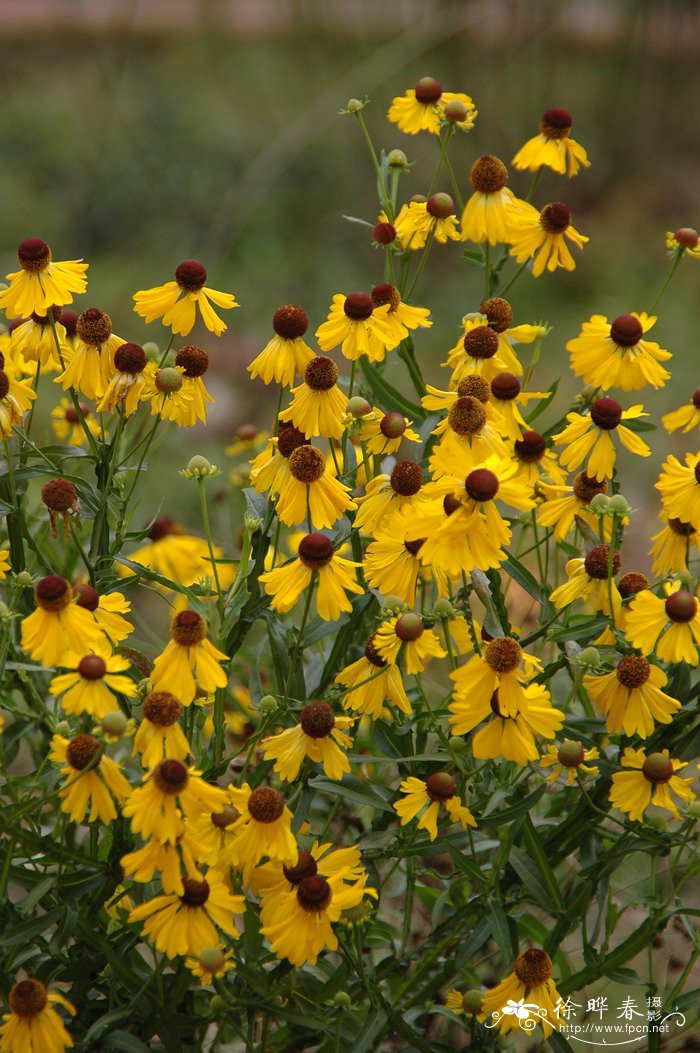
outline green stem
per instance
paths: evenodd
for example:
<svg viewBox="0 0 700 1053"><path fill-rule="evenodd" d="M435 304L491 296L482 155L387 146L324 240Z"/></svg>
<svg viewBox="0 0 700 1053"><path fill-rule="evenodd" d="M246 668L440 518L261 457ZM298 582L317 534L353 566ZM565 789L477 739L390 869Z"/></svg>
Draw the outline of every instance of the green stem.
<svg viewBox="0 0 700 1053"><path fill-rule="evenodd" d="M318 572L314 571L312 574L312 579L307 591L306 601L295 647L292 658L290 663L290 667L285 686L281 705L285 705L288 700L292 682L302 649L302 643L304 631L306 626L310 611L312 599L318 576Z"/></svg>
<svg viewBox="0 0 700 1053"><path fill-rule="evenodd" d="M355 113L363 136L368 147L377 178L381 193L382 201L382 207L390 222L394 219L394 211L391 198L384 180L377 154L366 126L361 109Z"/></svg>
<svg viewBox="0 0 700 1053"><path fill-rule="evenodd" d="M216 559L213 546L206 494L205 483L204 478L200 476L197 480L198 484L201 510L206 540L215 583L217 591L217 606L220 616L222 612L223 596Z"/></svg>
<svg viewBox="0 0 700 1053"><path fill-rule="evenodd" d="M410 302L414 290L425 266L433 243L437 226L437 220L434 220L424 248L423 253L416 272L412 282L405 297L405 302Z"/></svg>
<svg viewBox="0 0 700 1053"><path fill-rule="evenodd" d="M679 265L685 251L683 246L679 246L675 253L670 270L666 278L648 310L649 315L653 312L671 281Z"/></svg>

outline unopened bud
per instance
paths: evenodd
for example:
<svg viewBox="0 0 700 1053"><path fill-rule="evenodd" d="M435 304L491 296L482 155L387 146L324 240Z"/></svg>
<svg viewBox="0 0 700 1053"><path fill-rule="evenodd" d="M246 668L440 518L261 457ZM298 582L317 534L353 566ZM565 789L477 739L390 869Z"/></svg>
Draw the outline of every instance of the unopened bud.
<svg viewBox="0 0 700 1053"><path fill-rule="evenodd" d="M361 101L355 98L348 99L346 106L346 111L350 113L357 113L363 109L364 105Z"/></svg>
<svg viewBox="0 0 700 1053"><path fill-rule="evenodd" d="M371 412L372 408L369 402L361 396L353 396L348 402L346 406L346 412L356 418L359 418L365 416Z"/></svg>
<svg viewBox="0 0 700 1053"><path fill-rule="evenodd" d="M627 516L632 511L631 506L627 500L623 495L618 493L609 498L608 509L609 514L613 514L619 517Z"/></svg>
<svg viewBox="0 0 700 1053"><path fill-rule="evenodd" d="M112 737L119 738L123 736L127 728L128 722L128 718L119 710L115 710L106 714L102 719L100 725L102 731L106 734Z"/></svg>
<svg viewBox="0 0 700 1053"><path fill-rule="evenodd" d="M387 158L389 166L392 167L404 168L408 166L408 162L407 155L401 149L392 149L389 153Z"/></svg>
<svg viewBox="0 0 700 1053"><path fill-rule="evenodd" d="M347 1009L352 1005L352 1001L347 992L340 990L333 997L333 1001L338 1008Z"/></svg>
<svg viewBox="0 0 700 1053"><path fill-rule="evenodd" d="M262 696L257 707L260 712L265 715L271 715L278 709L278 703L275 697L269 694Z"/></svg>
<svg viewBox="0 0 700 1053"><path fill-rule="evenodd" d="M29 588L33 587L33 579L31 574L26 570L18 573L14 579L14 584L19 588Z"/></svg>
<svg viewBox="0 0 700 1053"><path fill-rule="evenodd" d="M439 619L448 619L454 617L456 612L454 607L450 601L446 598L442 598L437 600L433 608L433 615Z"/></svg>
<svg viewBox="0 0 700 1053"><path fill-rule="evenodd" d="M578 662L580 666L591 668L597 668L600 664L600 655L598 649L593 646L588 646L582 650L578 656Z"/></svg>
<svg viewBox="0 0 700 1053"><path fill-rule="evenodd" d="M591 512L597 515L604 515L607 513L610 500L607 496L601 493L594 496L588 505Z"/></svg>

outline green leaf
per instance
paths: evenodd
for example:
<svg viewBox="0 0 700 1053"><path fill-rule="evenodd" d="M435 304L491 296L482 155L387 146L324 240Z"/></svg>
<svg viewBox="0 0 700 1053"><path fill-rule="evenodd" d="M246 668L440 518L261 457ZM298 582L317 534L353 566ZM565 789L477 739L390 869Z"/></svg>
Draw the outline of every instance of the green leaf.
<svg viewBox="0 0 700 1053"><path fill-rule="evenodd" d="M572 1048L568 1041L560 1032L552 1031L547 1041L552 1049L557 1053L573 1053Z"/></svg>
<svg viewBox="0 0 700 1053"><path fill-rule="evenodd" d="M66 912L65 906L60 906L46 912L39 917L35 917L21 925L6 929L3 933L2 942L5 949L30 942L43 933L63 918Z"/></svg>
<svg viewBox="0 0 700 1053"><path fill-rule="evenodd" d="M362 355L360 362L367 381L377 399L385 409L397 412L414 421L422 421L426 416L426 411L421 407L411 402L397 390L394 386L384 379L374 366Z"/></svg>
<svg viewBox="0 0 700 1053"><path fill-rule="evenodd" d="M564 904L561 895L559 884L552 869L537 831L529 814L523 825L523 839L531 859L536 866L548 895L558 911L564 910Z"/></svg>
<svg viewBox="0 0 700 1053"><path fill-rule="evenodd" d="M125 1031L113 1031L103 1042L101 1048L108 1051L114 1051L114 1053L150 1053L151 1046L147 1045L135 1036Z"/></svg>
<svg viewBox="0 0 700 1053"><path fill-rule="evenodd" d="M361 1030L353 1044L353 1053L371 1053L379 1047L376 1041L383 1032L388 1018L387 1011L377 1008L370 1011Z"/></svg>
<svg viewBox="0 0 700 1053"><path fill-rule="evenodd" d="M516 803L498 812L491 813L483 816L478 822L480 827L489 826L499 826L519 818L529 812L545 793L547 786L543 784Z"/></svg>
<svg viewBox="0 0 700 1053"><path fill-rule="evenodd" d="M491 932L501 954L504 972L508 972L517 952L517 947L514 940L509 920L501 903L493 897L486 901L486 912L489 918L491 926Z"/></svg>
<svg viewBox="0 0 700 1053"><path fill-rule="evenodd" d="M528 569L512 554L508 554L503 565L504 570L533 598L540 603L542 599L542 588Z"/></svg>
<svg viewBox="0 0 700 1053"><path fill-rule="evenodd" d="M550 914L556 913L552 908L552 899L540 875L537 865L532 859L516 846L511 846L508 861L515 870L525 889L532 899L536 903Z"/></svg>
<svg viewBox="0 0 700 1053"><path fill-rule="evenodd" d="M554 397L558 389L561 378L557 378L551 386L547 390L547 397L539 401L532 413L526 415L526 420L529 425L541 415L548 406Z"/></svg>
<svg viewBox="0 0 700 1053"><path fill-rule="evenodd" d="M360 807L371 807L395 815L393 808L388 804L387 800L380 796L376 789L365 782L352 775L345 775L342 782L335 782L322 777L318 777L309 783L312 788L320 792L324 792L334 796L340 796ZM385 791L389 796L391 791Z"/></svg>

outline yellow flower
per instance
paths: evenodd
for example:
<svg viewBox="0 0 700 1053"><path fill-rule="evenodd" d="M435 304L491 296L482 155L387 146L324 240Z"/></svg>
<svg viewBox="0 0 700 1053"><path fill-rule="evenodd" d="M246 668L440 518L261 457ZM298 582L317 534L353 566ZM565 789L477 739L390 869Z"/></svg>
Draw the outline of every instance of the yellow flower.
<svg viewBox="0 0 700 1053"><path fill-rule="evenodd" d="M229 803L226 791L203 780L199 771L174 758L169 758L159 762L154 768L145 774L142 784L134 790L122 814L131 820L131 830L145 838L153 837L163 844L177 845L182 833L182 814L188 819L204 811L219 812Z"/></svg>
<svg viewBox="0 0 700 1053"><path fill-rule="evenodd" d="M363 563L364 573L368 584L386 596L392 595L399 596L409 607L414 605L417 581L421 568L419 553L424 540L405 541L411 518L411 507L396 514L385 517L382 525L376 529L376 538L365 551Z"/></svg>
<svg viewBox="0 0 700 1053"><path fill-rule="evenodd" d="M411 428L412 421L396 412L384 413L381 408L374 406L365 414L357 418L348 412L344 416L344 421L349 433L350 441L355 445L365 444L368 454L384 457L395 454L404 439L416 443L421 443L420 435Z"/></svg>
<svg viewBox="0 0 700 1053"><path fill-rule="evenodd" d="M668 750L647 754L641 749L626 748L621 763L623 767L634 770L613 774L610 802L633 821L642 820L645 810L652 804L668 811L678 820L680 815L671 796L672 791L686 802L694 801L696 795L691 787L692 778L681 778L674 773L686 767L686 762L670 758Z"/></svg>
<svg viewBox="0 0 700 1053"><path fill-rule="evenodd" d="M697 600L693 594L678 587L677 582L675 589L664 599L657 597L650 591L644 590L635 595L627 611L625 622L625 636L632 645L646 655L654 654L663 662L686 662L694 667L700 661L697 648L700 643L700 613Z"/></svg>
<svg viewBox="0 0 700 1053"><path fill-rule="evenodd" d="M577 774L582 773L593 777L597 775L599 770L597 766L586 763L598 758L600 752L595 748L585 749L579 741L564 739L560 745L550 744L544 754L540 757L539 762L542 767L552 767L552 771L546 776L546 781L552 783L566 772L566 786L571 786L576 782Z"/></svg>
<svg viewBox="0 0 700 1053"><path fill-rule="evenodd" d="M310 445L300 445L289 455L288 464L289 471L280 490L276 511L280 520L288 526L300 525L307 518L309 533L315 528L330 528L347 512L357 506L350 496L349 488L332 476L327 469L326 458L318 449Z"/></svg>
<svg viewBox="0 0 700 1053"><path fill-rule="evenodd" d="M307 363L304 373L304 383L291 390L293 398L290 406L278 415L280 421L289 422L309 437L319 436L340 438L344 430L343 415L347 402L347 397L340 389L337 384L339 373L338 367L333 360L325 356L316 356Z"/></svg>
<svg viewBox="0 0 700 1053"><path fill-rule="evenodd" d="M696 388L689 402L683 405L674 411L664 415L661 420L663 426L670 434L682 427L683 433L688 433L700 424L700 388Z"/></svg>
<svg viewBox="0 0 700 1053"><path fill-rule="evenodd" d="M553 530L553 538L557 541L563 541L575 523L575 517L580 517L593 531L598 529L597 519L588 509L591 500L598 494L607 492L607 481L589 478L585 472L581 472L575 477L572 487L561 484L552 485L540 482L537 487L545 495L545 501L537 507L537 520L540 525Z"/></svg>
<svg viewBox="0 0 700 1053"><path fill-rule="evenodd" d="M413 461L406 460L397 462L389 475L381 474L368 482L365 494L356 500L359 507L354 523L355 528L367 534L374 534L390 514L407 509L415 509L421 502L421 491L423 484L423 472L419 464Z"/></svg>
<svg viewBox="0 0 700 1053"><path fill-rule="evenodd" d="M458 123L461 128L468 130L473 126L477 113L472 100L467 94L444 92L438 82L430 77L422 77L413 89L408 89L403 95L393 99L387 115L389 120L398 125L399 129L407 134L416 134L421 131L427 131L436 135L440 135L441 123L445 118L445 107L451 102L460 102L466 111Z"/></svg>
<svg viewBox="0 0 700 1053"><path fill-rule="evenodd" d="M580 466L587 457L589 458L585 470L588 477L600 480L611 477L616 462L616 449L611 438L611 432L617 432L622 445L635 455L647 457L652 451L641 438L628 428L622 425L621 421L648 416L640 404L623 411L621 405L614 399L604 395L593 402L587 415L570 412L566 417L568 424L564 430L553 436L554 442L567 447L560 455L560 465L570 471Z"/></svg>
<svg viewBox="0 0 700 1053"><path fill-rule="evenodd" d="M202 986L211 986L215 979L220 979L236 967L232 959L232 952L219 946L204 947L197 958L188 956L185 963L187 968L191 971L193 975L198 977Z"/></svg>
<svg viewBox="0 0 700 1053"><path fill-rule="evenodd" d="M206 693L213 693L217 688L226 687L229 678L219 663L228 660L227 655L215 648L207 638L207 622L195 611L186 609L178 612L171 622L171 639L162 653L155 660L150 680L156 690L172 692L186 707L195 699L196 685Z"/></svg>
<svg viewBox="0 0 700 1053"><path fill-rule="evenodd" d="M403 206L395 222L397 235L404 249L418 250L424 247L430 238L441 244L445 244L449 241L460 240L460 236L453 198L443 192L437 192L426 200L412 200L407 206Z"/></svg>
<svg viewBox="0 0 700 1053"><path fill-rule="evenodd" d="M432 433L440 438L429 460L429 468L434 479L444 475L466 475L474 467L492 456L504 459L508 457L508 450L502 438L499 418L493 408L478 395L461 393L482 385L488 393L488 384L483 376L473 374L463 378L454 394L440 392L433 388L428 388L429 394L423 398L423 404L430 409L436 409L438 402L444 399L449 406L448 414L437 425Z"/></svg>
<svg viewBox="0 0 700 1053"><path fill-rule="evenodd" d="M382 622L373 636L373 644L379 656L389 662L396 664L400 650L405 660L406 671L410 674L421 673L431 658L444 658L447 653L441 646L438 638L433 629L426 627L421 617L413 612L408 612Z"/></svg>
<svg viewBox="0 0 700 1053"><path fill-rule="evenodd" d="M373 718L381 717L384 710L384 701L388 700L404 713L410 714L412 709L404 688L401 673L397 666L380 655L376 647L376 634L372 634L367 640L363 656L343 669L335 678L335 682L344 687L352 689L345 693L342 702L344 708L368 715Z"/></svg>
<svg viewBox="0 0 700 1053"><path fill-rule="evenodd" d="M44 985L39 980L28 978L14 984L9 993L9 1013L2 1016L4 1022L0 1028L0 1053L60 1053L73 1046L73 1041L65 1027L61 1018L50 1003L62 1005L71 1015L75 1015L75 1007L64 996L57 992L49 993Z"/></svg>
<svg viewBox="0 0 700 1053"><path fill-rule="evenodd" d="M84 429L80 423L80 417L72 402L65 398L61 398L59 404L51 411L52 421L52 428L57 439L70 445L79 446L85 445L87 441ZM90 433L94 436L100 435L100 427L89 406L80 403L80 411Z"/></svg>
<svg viewBox="0 0 700 1053"><path fill-rule="evenodd" d="M527 428L513 443L513 454L519 466L518 478L534 486L544 479L551 483L563 483L567 474L560 468L556 457L548 446L548 440L538 432Z"/></svg>
<svg viewBox="0 0 700 1053"><path fill-rule="evenodd" d="M240 306L232 294L216 291L206 286L207 271L199 261L191 259L183 262L176 268L174 280L157 287L134 294L135 312L149 323L161 317L164 326L171 328L173 333L187 336L195 324L197 305L207 329L219 336L228 328L212 308L211 303L222 309L231 309Z"/></svg>
<svg viewBox="0 0 700 1053"><path fill-rule="evenodd" d="M563 725L564 713L552 707L549 693L543 685L532 683L525 688L519 700L519 710L508 717L500 707L501 692L497 689L490 699L483 697L472 699L467 696L456 697L449 707L453 714L450 720L455 734L466 733L485 720L490 720L474 737L472 744L474 756L481 759L495 759L500 757L524 765L538 757L535 735L552 740Z"/></svg>
<svg viewBox="0 0 700 1053"><path fill-rule="evenodd" d="M72 387L91 399L98 399L102 397L114 372L113 358L115 350L126 342L122 338L113 333L111 317L99 308L93 307L84 311L79 317L76 323L77 340L74 348L64 360L66 364L64 371L55 378L55 383L60 384L66 392Z"/></svg>
<svg viewBox="0 0 700 1053"><path fill-rule="evenodd" d="M209 394L202 378L209 368L209 356L205 350L195 345L186 345L179 350L175 358L175 367L182 371L182 387L170 393L170 398L163 398L163 403L157 410L165 420L171 420L181 427L192 427L199 421L206 424L207 403L213 403L214 399Z"/></svg>
<svg viewBox="0 0 700 1053"><path fill-rule="evenodd" d="M91 653L66 654L60 661L61 667L74 671L57 675L50 681L49 690L55 697L64 696L59 700L64 713L71 715L87 713L99 719L118 707L113 692L131 698L136 694L137 686L131 678L122 674L129 669L130 662L119 655L111 655L109 647L98 642Z"/></svg>
<svg viewBox="0 0 700 1053"><path fill-rule="evenodd" d="M230 860L233 866L240 868L254 866L265 856L285 864L294 864L298 853L294 836L291 831L292 815L278 790L264 786L253 790L245 783L239 788L229 787L228 791L231 802L240 814L233 827L233 836L230 851Z"/></svg>
<svg viewBox="0 0 700 1053"><path fill-rule="evenodd" d="M691 545L697 547L698 543L697 531L693 524L677 518L669 518L663 509L660 517L664 525L658 533L652 536L652 546L651 553L653 557L652 570L657 577L662 577L672 572L687 570Z"/></svg>
<svg viewBox="0 0 700 1053"><path fill-rule="evenodd" d="M619 315L610 324L604 315L593 315L589 321L583 323L580 335L565 345L571 356L571 369L587 383L606 390L612 387L619 387L626 391L638 390L648 383L658 390L669 379L670 373L659 364L669 360L673 355L658 344L644 339L644 335L655 325L656 317L645 312Z"/></svg>
<svg viewBox="0 0 700 1053"><path fill-rule="evenodd" d="M52 575L40 580L35 589L36 610L22 621L21 634L21 646L31 657L46 666L57 666L66 652L80 652L87 646L98 642L103 636L90 612L75 603L73 591L69 583L61 577Z"/></svg>
<svg viewBox="0 0 700 1053"><path fill-rule="evenodd" d="M54 262L48 245L39 238L28 238L18 246L17 254L20 270L6 275L6 279L10 282L9 287L0 292L0 308L6 311L8 317L29 316L33 313L44 313L54 305L60 306L72 302L74 294L84 294L87 285L85 274L89 266L81 261Z"/></svg>
<svg viewBox="0 0 700 1053"><path fill-rule="evenodd" d="M687 523L700 523L700 453L693 454L687 453L684 467L673 454L664 462L660 476L655 486L661 493L664 510L668 516L679 519Z"/></svg>
<svg viewBox="0 0 700 1053"><path fill-rule="evenodd" d="M7 437L11 436L14 427L22 428L24 413L29 409L36 396L29 380L16 379L7 369L0 368L0 436ZM4 358L0 366L5 365Z"/></svg>
<svg viewBox="0 0 700 1053"><path fill-rule="evenodd" d="M316 337L322 351L326 352L340 346L343 355L351 361L357 360L364 354L372 361L382 361L386 352L398 344L393 326L389 325L387 318L390 308L388 303L375 307L371 297L363 292L354 292L347 296L335 293L327 319L316 331Z"/></svg>
<svg viewBox="0 0 700 1053"><path fill-rule="evenodd" d="M540 133L526 142L517 153L512 161L513 166L520 170L538 171L543 165L562 175L575 176L581 166L590 167L586 150L569 135L572 122L570 112L560 107L555 107L546 111L540 121Z"/></svg>
<svg viewBox="0 0 700 1053"><path fill-rule="evenodd" d="M460 716L464 704L483 703L489 706L494 692L498 691L498 708L502 716L515 716L525 705L525 689L523 684L542 668L540 660L524 652L516 639L504 636L495 638L486 643L481 653L475 655L463 666L451 672L450 676L455 685L455 697L449 708L453 715L450 720L456 734L463 734L474 726L463 728Z"/></svg>
<svg viewBox="0 0 700 1053"><path fill-rule="evenodd" d="M440 804L444 806L452 823L459 823L465 830L467 825L476 827L476 821L469 810L461 802L460 798L456 794L456 785L453 777L446 772L437 772L432 774L424 781L414 777L409 777L400 784L400 791L404 796L394 804L394 809L401 818L401 826L405 825L422 812L417 825L418 829L425 829L428 833L431 841L435 841L438 831L437 826Z"/></svg>
<svg viewBox="0 0 700 1053"><path fill-rule="evenodd" d="M257 493L267 493L272 497L277 496L290 478L290 474L288 461L291 455L298 446L309 445L309 440L304 434L290 424L280 422L279 435L270 437L266 446L251 462L250 482Z"/></svg>
<svg viewBox="0 0 700 1053"><path fill-rule="evenodd" d="M430 313L428 309L407 304L401 300L400 293L396 287L388 283L382 283L373 287L371 297L375 309L384 305L389 304L389 313L383 317L388 328L393 328L396 344L410 335L410 331L420 328L428 328L432 326L432 322L429 318Z"/></svg>
<svg viewBox="0 0 700 1053"><path fill-rule="evenodd" d="M470 240L478 244L486 242L490 245L509 242L513 227L513 220L519 207L524 204L507 188L508 174L506 166L494 155L484 155L475 161L469 173L474 192L467 202L461 218L461 237L463 241Z"/></svg>
<svg viewBox="0 0 700 1053"><path fill-rule="evenodd" d="M473 312L462 317L462 335L456 344L449 350L447 360L441 364L453 369L449 387L456 390L463 379L473 374L482 374L487 381L491 382L502 373L518 377L523 374L523 368L514 351L513 343L530 344L545 334L543 326L525 324L512 327L512 309L509 302L499 297L492 297L482 302L479 312ZM512 380L506 380L506 398L512 399L521 393L519 387L514 392ZM501 397L495 392L491 392L495 400Z"/></svg>
<svg viewBox="0 0 700 1053"><path fill-rule="evenodd" d="M546 952L538 948L530 948L516 958L513 972L498 984L486 992L483 999L483 1009L486 1014L493 1014L494 1023L498 1023L498 1032L505 1034L520 1027L521 1022L516 1013L503 1011L509 1006L524 1002L532 1004L545 1011L545 1016L534 1015L530 1018L535 1024L540 1023L546 1036L554 1030L559 1030L562 1022L555 1007L562 1001L551 976L552 962Z"/></svg>
<svg viewBox="0 0 700 1053"><path fill-rule="evenodd" d="M141 764L148 769L155 767L162 759L173 758L184 761L190 753L190 745L179 722L183 712L183 706L175 696L166 691L157 691L150 693L143 701L143 718L134 738L133 750L134 754L141 753Z"/></svg>
<svg viewBox="0 0 700 1053"><path fill-rule="evenodd" d="M39 364L43 370L57 370L61 368L50 318L58 319L61 307L55 309L49 308L51 315L47 313L32 314L29 318L20 322L11 332L11 349L13 357L20 356L25 364ZM71 348L66 342L66 329L56 320L54 324L59 344L64 354L70 353Z"/></svg>
<svg viewBox="0 0 700 1053"><path fill-rule="evenodd" d="M182 895L167 894L155 897L132 910L128 919L129 923L144 921L143 934L155 943L156 948L170 958L180 955L198 955L206 948L215 945L219 939L218 929L236 939L240 934L233 920L235 914L244 914L245 900L243 896L231 894L216 871L209 870L205 879L198 881L188 877L183 879L184 890Z"/></svg>
<svg viewBox="0 0 700 1053"><path fill-rule="evenodd" d="M52 739L50 757L52 761L63 765L60 772L66 779L58 794L62 801L61 810L67 813L72 821L77 823L92 822L96 819L106 825L118 816L115 801L123 807L131 795L131 787L123 775L117 763L103 753L100 741L90 734L80 734L69 740L56 733Z"/></svg>
<svg viewBox="0 0 700 1053"><path fill-rule="evenodd" d="M700 237L695 229L689 227L680 228L674 232L666 231L666 247L671 255L675 254L678 250L682 249L684 254L693 259L700 259Z"/></svg>
<svg viewBox="0 0 700 1053"><path fill-rule="evenodd" d="M187 533L182 525L169 516L158 516L152 523L147 535L150 543L139 548L128 555L129 561L140 565L185 587L196 584L207 578L212 578L213 570L206 540ZM233 581L234 571L230 564L219 562L224 556L223 550L216 544L213 548L222 587L229 585ZM131 577L135 571L121 563L117 563L117 573L122 577Z"/></svg>
<svg viewBox="0 0 700 1053"><path fill-rule="evenodd" d="M161 876L160 880L165 893L184 894L183 875L200 881L203 876L195 860L206 857L202 846L194 839L192 829L196 825L198 817L193 820L190 816L186 825L181 818L176 818L176 836L173 843L169 840L161 841L159 835L154 836L140 848L121 857L120 863L125 875L140 883L149 883L156 872L160 872Z"/></svg>
<svg viewBox="0 0 700 1053"><path fill-rule="evenodd" d="M500 416L502 434L514 440L522 438L523 432L528 430L528 425L520 410L520 405L526 405L531 399L544 399L549 397L547 392L526 392L522 391L520 379L514 374L503 370L492 378L490 384L490 401L492 406ZM530 329L536 329L540 327L526 327Z"/></svg>
<svg viewBox="0 0 700 1053"><path fill-rule="evenodd" d="M0 580L4 580L7 576L8 571L11 570L11 563L9 558L10 554L9 550L1 549L0 552Z"/></svg>
<svg viewBox="0 0 700 1053"><path fill-rule="evenodd" d="M667 684L667 677L661 669L653 665L643 656L631 654L623 656L615 669L610 673L600 676L589 675L584 678L584 687L599 709L607 717L607 729L612 733L622 733L628 736L636 734L645 739L653 733L655 721L666 724L671 722L675 713L680 709L680 703L660 689Z"/></svg>
<svg viewBox="0 0 700 1053"><path fill-rule="evenodd" d="M267 738L261 743L265 759L275 761L274 768L283 782L296 780L305 757L323 765L324 772L329 779L340 781L345 773L351 772L350 764L343 750L349 749L353 740L344 732L356 722L354 717L337 717L330 706L325 701L312 701L302 708L299 725Z"/></svg>
<svg viewBox="0 0 700 1053"><path fill-rule="evenodd" d="M510 254L519 263L524 263L532 258L532 274L536 279L546 269L552 272L558 267L571 271L575 268L575 263L566 241L567 238L580 250L589 239L576 230L571 223L571 213L567 206L560 202L548 203L540 212L528 203L518 201L514 208L510 233L507 239L511 245Z"/></svg>
<svg viewBox="0 0 700 1053"><path fill-rule="evenodd" d="M301 306L288 304L282 306L275 312L272 323L275 335L247 368L253 379L259 375L266 385L274 382L290 387L296 375L303 373L306 367L314 358L314 352L302 339L308 328L309 321L306 311Z"/></svg>
<svg viewBox="0 0 700 1053"><path fill-rule="evenodd" d="M458 989L453 989L446 995L445 1008L456 1016L467 1015L482 1021L486 1018L486 1014L482 1011L483 1007L483 995L481 991L477 989L472 989L462 993Z"/></svg>
<svg viewBox="0 0 700 1053"><path fill-rule="evenodd" d="M105 391L96 408L97 412L115 411L119 406L127 417L133 413L144 396L145 380L143 374L146 364L146 356L142 346L134 343L124 343L114 351L114 372L106 387Z"/></svg>
<svg viewBox="0 0 700 1053"><path fill-rule="evenodd" d="M616 616L621 606L620 593L614 579L620 568L620 557L617 549L610 554L610 545L601 544L593 547L584 558L577 558L567 561L566 572L569 580L551 593L550 601L555 608L559 610L578 599L583 599L589 602L595 610L611 615L610 601L612 596L612 607Z"/></svg>
<svg viewBox="0 0 700 1053"><path fill-rule="evenodd" d="M114 644L118 644L133 632L133 625L122 615L130 613L131 605L122 593L116 591L101 595L91 586L86 583L79 583L74 586L75 601L78 606L91 612L95 624L110 640Z"/></svg>
<svg viewBox="0 0 700 1053"><path fill-rule="evenodd" d="M364 590L354 579L355 569L362 565L345 559L335 553L331 539L321 533L312 533L302 537L298 547L298 558L260 576L259 580L264 586L266 593L272 597L271 605L277 611L286 612L295 605L300 595L309 588L314 577L318 584L317 599L317 609L321 620L332 621L339 617L343 611L352 612L352 606L345 592L363 594Z"/></svg>

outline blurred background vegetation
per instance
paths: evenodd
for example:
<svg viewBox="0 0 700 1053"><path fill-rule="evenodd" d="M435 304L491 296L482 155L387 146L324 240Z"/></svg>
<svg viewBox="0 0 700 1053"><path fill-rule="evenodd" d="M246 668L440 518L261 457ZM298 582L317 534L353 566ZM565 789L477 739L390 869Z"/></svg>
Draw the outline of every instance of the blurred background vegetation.
<svg viewBox="0 0 700 1053"><path fill-rule="evenodd" d="M14 270L16 243L28 236L42 236L60 260L82 257L90 261L89 291L78 309L98 304L111 314L117 334L131 340L162 339L161 329L143 324L131 310L131 293L168 280L183 257L202 259L212 287L235 292L243 308L228 315L229 330L219 341L202 331L192 335L211 351L210 388L217 398L208 427L172 435L152 462L142 518L153 515L177 484L179 514L196 529L195 495L174 474L197 451L224 467L221 446L242 422L269 423L272 404L263 386L249 383L245 367L269 337L272 313L284 301L306 305L313 330L324 319L333 293L368 288L382 278L382 257L374 252L364 227L343 220L344 213L375 221L377 207L371 166L354 117L337 115L349 97L371 96L365 115L378 148L402 148L417 165L401 182L401 197L426 191L437 153L433 137L406 137L384 119L389 102L424 75L434 75L447 89L472 94L480 114L473 132L457 136L453 161L466 191L472 159L488 151L509 161L522 142L536 133L541 112L557 104L573 111L573 136L587 147L592 167L571 181L547 173L540 181L536 201L563 200L571 206L576 227L591 237L572 274L520 279L512 292L516 323L546 319L553 324L533 386L546 386L568 366L564 345L594 311L614 315L649 306L668 269L663 232L683 225L700 226L700 109L696 106L700 13L696 0L460 0L374 0L269 0L254 4L223 0L89 0L3 0L3 27L0 31L2 266ZM433 309L434 328L418 339L418 354L431 378L456 337L461 315L479 306L482 274L464 264L458 244L434 252L418 300ZM674 408L700 383L697 355L699 264L686 262L665 298L653 337L674 353L674 378L663 392L643 396L653 412ZM655 465L644 465L624 491L635 502L647 501ZM513 173L511 187L524 196L530 177ZM680 438L669 445L678 453L687 448Z"/></svg>

